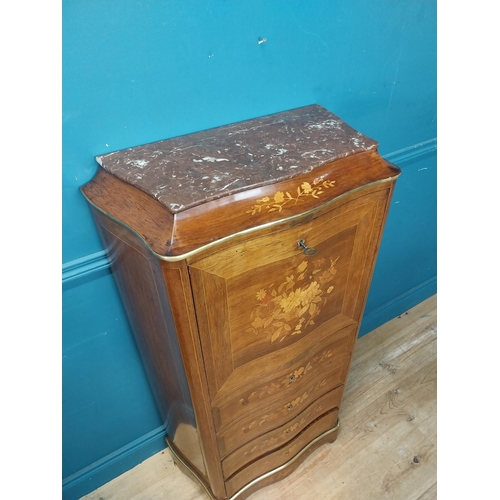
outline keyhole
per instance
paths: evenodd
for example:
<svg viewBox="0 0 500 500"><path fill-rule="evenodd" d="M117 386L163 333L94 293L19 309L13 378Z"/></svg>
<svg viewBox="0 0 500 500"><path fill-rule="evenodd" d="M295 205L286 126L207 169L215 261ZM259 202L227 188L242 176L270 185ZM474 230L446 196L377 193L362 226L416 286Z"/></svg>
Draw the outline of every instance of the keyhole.
<svg viewBox="0 0 500 500"><path fill-rule="evenodd" d="M298 248L304 249L303 250L304 255L309 257L312 256L316 255L317 251L315 248L309 247L308 247L303 239L302 239L298 241Z"/></svg>

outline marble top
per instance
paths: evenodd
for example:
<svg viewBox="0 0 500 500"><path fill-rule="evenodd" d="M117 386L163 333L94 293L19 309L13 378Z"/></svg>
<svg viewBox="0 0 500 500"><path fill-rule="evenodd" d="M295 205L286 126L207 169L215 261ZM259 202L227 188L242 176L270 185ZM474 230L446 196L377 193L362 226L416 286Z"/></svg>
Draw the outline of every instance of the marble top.
<svg viewBox="0 0 500 500"><path fill-rule="evenodd" d="M311 171L322 165L353 154L377 149L378 143L355 130L335 115L319 105L312 105L254 119L122 150L96 157L97 162L107 171L122 180L144 191L164 205L174 214L206 202L261 186L283 181Z"/></svg>

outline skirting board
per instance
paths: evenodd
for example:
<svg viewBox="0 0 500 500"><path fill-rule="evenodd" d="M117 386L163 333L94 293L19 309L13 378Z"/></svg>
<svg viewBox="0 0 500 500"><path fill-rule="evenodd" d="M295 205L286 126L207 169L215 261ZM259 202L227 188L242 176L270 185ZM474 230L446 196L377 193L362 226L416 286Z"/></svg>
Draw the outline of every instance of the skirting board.
<svg viewBox="0 0 500 500"><path fill-rule="evenodd" d="M437 277L434 277L411 289L380 307L371 311L363 317L358 337L361 337L396 317L430 297L437 293Z"/></svg>
<svg viewBox="0 0 500 500"><path fill-rule="evenodd" d="M62 500L77 500L99 487L115 478L134 467L155 454L166 448L165 440L166 434L166 430L165 426L161 426L118 450L108 455L71 476L63 480L62 489Z"/></svg>

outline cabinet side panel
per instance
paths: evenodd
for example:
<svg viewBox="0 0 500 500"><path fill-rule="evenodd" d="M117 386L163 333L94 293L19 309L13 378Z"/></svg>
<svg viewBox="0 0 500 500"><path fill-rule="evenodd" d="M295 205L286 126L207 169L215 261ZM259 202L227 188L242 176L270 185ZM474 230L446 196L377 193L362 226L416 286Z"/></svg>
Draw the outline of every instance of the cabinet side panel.
<svg viewBox="0 0 500 500"><path fill-rule="evenodd" d="M374 201L376 201L376 208L374 211L374 217L370 224L371 229L365 237L365 245L372 250L369 257L362 268L354 269L353 273L359 275L361 281L361 285L356 294L351 296L351 303L353 306L351 313L352 317L361 324L363 314L367 299L382 238L395 183L391 181L383 192L377 197L373 196Z"/></svg>
<svg viewBox="0 0 500 500"><path fill-rule="evenodd" d="M187 377L194 403L194 410L198 426L201 445L205 460L207 475L210 481L209 489L218 500L227 498L225 485L223 480L221 460L217 444L212 410L210 402L206 371L211 369L206 363L202 350L198 330L199 319L195 313L193 299L191 278L185 261L173 262L162 261L161 265L165 282L169 295L174 315L173 319L175 323Z"/></svg>
<svg viewBox="0 0 500 500"><path fill-rule="evenodd" d="M350 358L347 369L347 375L343 384L347 384L348 375L352 361L352 356L359 333L361 323L368 295L381 242L395 185L395 180L387 185L383 196L378 198L375 220L372 225L372 229L367 244L373 248L371 254L364 267L364 273L361 278L362 284L355 298L354 304L355 304L352 315L358 321L358 325L355 338L352 349Z"/></svg>
<svg viewBox="0 0 500 500"><path fill-rule="evenodd" d="M92 211L109 258L115 280L131 325L132 331L161 414L165 422L168 435L176 444L179 450L191 463L202 477L206 477L206 470L200 444L192 400L183 364L172 314L159 262L134 234L97 211Z"/></svg>

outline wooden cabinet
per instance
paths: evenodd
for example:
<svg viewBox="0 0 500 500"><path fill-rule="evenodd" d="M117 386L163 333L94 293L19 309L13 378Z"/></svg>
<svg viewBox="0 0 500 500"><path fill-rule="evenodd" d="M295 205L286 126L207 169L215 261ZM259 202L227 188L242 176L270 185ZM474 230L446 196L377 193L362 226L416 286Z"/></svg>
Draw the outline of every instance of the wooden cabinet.
<svg viewBox="0 0 500 500"><path fill-rule="evenodd" d="M399 169L379 156L376 142L357 132L324 108L314 105L189 135L132 148L98 157L99 172L82 190L89 202L108 255L153 389L168 432L167 441L179 466L202 485L210 499L244 499L257 489L287 476L316 447L335 440L339 429L338 412L391 197Z"/></svg>

